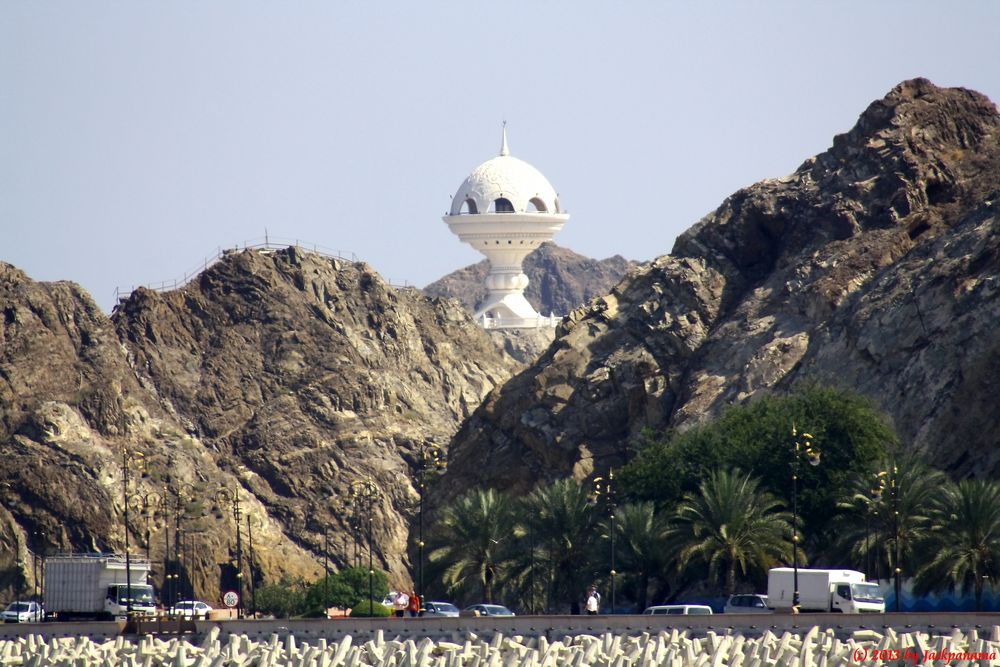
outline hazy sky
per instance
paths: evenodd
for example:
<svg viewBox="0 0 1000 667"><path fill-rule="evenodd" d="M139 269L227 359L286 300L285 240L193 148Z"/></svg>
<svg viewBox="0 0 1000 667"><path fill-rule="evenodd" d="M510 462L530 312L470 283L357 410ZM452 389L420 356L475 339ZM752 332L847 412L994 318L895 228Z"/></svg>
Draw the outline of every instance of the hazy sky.
<svg viewBox="0 0 1000 667"><path fill-rule="evenodd" d="M74 280L109 312L116 289L177 279L223 248L275 237L354 253L394 282L424 285L481 257L450 234L441 217L467 173L499 151L501 121L507 119L511 153L537 166L552 182L572 216L556 242L583 254L647 260L670 251L675 237L741 187L792 172L805 158L829 148L833 135L848 130L866 106L904 79L923 75L939 85L972 87L1000 102L1000 1L724 2L526 2L146 1L35 2L3 0L0 5L0 257L38 280Z"/></svg>

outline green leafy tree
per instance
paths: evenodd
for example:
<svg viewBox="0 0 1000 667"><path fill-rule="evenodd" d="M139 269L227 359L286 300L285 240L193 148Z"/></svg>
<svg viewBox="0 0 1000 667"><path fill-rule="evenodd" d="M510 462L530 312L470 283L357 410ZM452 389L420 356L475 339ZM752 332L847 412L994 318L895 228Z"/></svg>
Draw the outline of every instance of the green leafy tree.
<svg viewBox="0 0 1000 667"><path fill-rule="evenodd" d="M517 525L513 505L507 496L492 489L476 489L456 499L442 511L431 533L428 560L434 564L440 564L442 582L450 595L493 602L504 581L512 561L511 554Z"/></svg>
<svg viewBox="0 0 1000 667"><path fill-rule="evenodd" d="M790 504L793 451L792 427L811 433L813 443L822 452L821 465L800 467L799 510L814 544L827 532L827 523L843 489L885 457L889 448L895 447L897 438L883 415L865 398L857 394L835 389L809 387L783 397L764 397L749 404L730 407L715 422L680 433L668 432L656 438L647 433L636 457L619 472L619 489L632 499L651 500L663 507L673 507L685 493L692 493L713 470L735 468L746 471L759 479L762 485Z"/></svg>
<svg viewBox="0 0 1000 667"><path fill-rule="evenodd" d="M354 608L363 602L367 603L369 594L368 568L356 567L349 567L326 578L322 578L313 583L305 593L305 605L309 615L319 615L330 607ZM372 581L374 599L380 602L389 591L387 575L383 572L375 571Z"/></svg>
<svg viewBox="0 0 1000 667"><path fill-rule="evenodd" d="M764 577L768 568L792 559L792 515L784 510L782 500L761 489L757 479L737 471L720 470L711 473L700 485L698 493L687 493L676 510L670 533L677 557L677 569L683 569L692 561L701 561L707 565L709 582L724 586L726 592L734 592L738 577Z"/></svg>
<svg viewBox="0 0 1000 667"><path fill-rule="evenodd" d="M984 585L995 586L1000 578L1000 484L989 480L967 480L939 489L932 511L932 525L924 541L923 552L931 557L916 573L915 590L918 594L954 588L964 593L973 590L976 612L981 609Z"/></svg>
<svg viewBox="0 0 1000 667"><path fill-rule="evenodd" d="M284 578L279 583L261 585L256 590L256 606L261 613L272 615L276 618L288 618L302 614L305 610L305 599L303 581Z"/></svg>

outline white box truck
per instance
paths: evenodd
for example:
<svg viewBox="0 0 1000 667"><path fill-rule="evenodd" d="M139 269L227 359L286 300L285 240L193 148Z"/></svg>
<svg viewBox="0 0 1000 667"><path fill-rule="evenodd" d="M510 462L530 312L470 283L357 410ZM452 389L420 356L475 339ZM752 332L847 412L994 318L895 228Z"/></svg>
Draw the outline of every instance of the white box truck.
<svg viewBox="0 0 1000 667"><path fill-rule="evenodd" d="M150 564L145 558L129 556L129 578L126 574L126 559L124 555L101 554L83 554L49 557L45 559L45 577L44 606L47 614L58 620L99 619L126 618L130 603L133 616L156 616L156 610L153 587L148 583Z"/></svg>
<svg viewBox="0 0 1000 667"><path fill-rule="evenodd" d="M885 613L885 604L877 584L867 582L863 573L851 570L837 570L798 568L799 612ZM792 612L794 589L794 568L771 568L768 577L768 604L775 611Z"/></svg>

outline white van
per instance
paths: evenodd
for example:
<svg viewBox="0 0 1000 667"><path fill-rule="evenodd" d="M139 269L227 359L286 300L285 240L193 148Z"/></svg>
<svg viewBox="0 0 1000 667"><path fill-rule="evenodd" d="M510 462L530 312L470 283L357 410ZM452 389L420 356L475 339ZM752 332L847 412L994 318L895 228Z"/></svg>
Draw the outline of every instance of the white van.
<svg viewBox="0 0 1000 667"><path fill-rule="evenodd" d="M643 613L645 615L711 615L712 611L710 607L706 605L659 605L646 608Z"/></svg>

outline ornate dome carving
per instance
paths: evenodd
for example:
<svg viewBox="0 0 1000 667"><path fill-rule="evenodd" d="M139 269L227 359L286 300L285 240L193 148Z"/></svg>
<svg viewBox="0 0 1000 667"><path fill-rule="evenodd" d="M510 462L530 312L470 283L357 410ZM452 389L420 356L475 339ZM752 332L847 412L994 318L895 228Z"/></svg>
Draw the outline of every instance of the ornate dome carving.
<svg viewBox="0 0 1000 667"><path fill-rule="evenodd" d="M450 215L469 213L563 213L558 200L558 194L543 174L531 165L510 155L507 146L505 131L500 155L481 164L466 178L453 199Z"/></svg>

